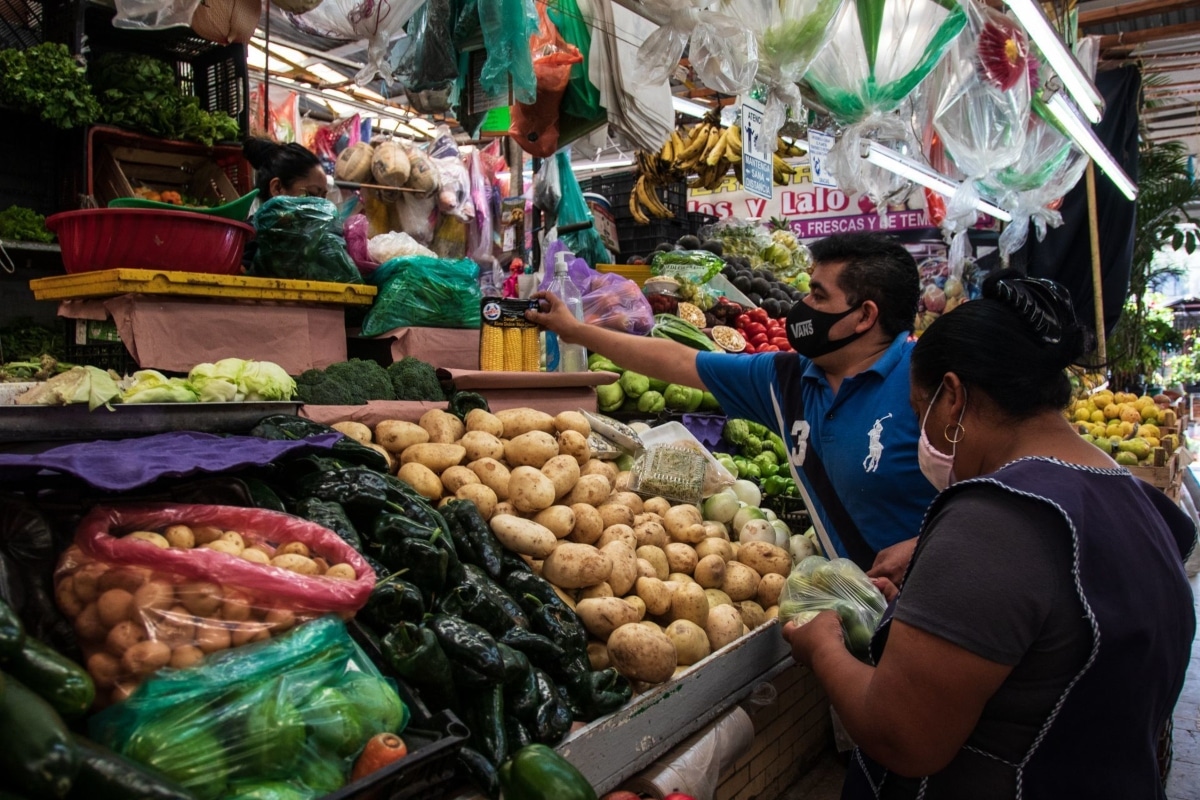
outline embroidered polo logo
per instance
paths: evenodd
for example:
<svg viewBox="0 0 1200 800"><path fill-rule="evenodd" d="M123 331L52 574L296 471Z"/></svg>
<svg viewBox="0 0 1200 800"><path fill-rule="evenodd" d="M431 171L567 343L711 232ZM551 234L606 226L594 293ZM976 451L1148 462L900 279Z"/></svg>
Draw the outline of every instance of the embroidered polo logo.
<svg viewBox="0 0 1200 800"><path fill-rule="evenodd" d="M883 422L892 417L891 412L884 417L877 419L868 433L868 454L863 463L864 472L871 473L876 471L882 456L884 448L881 439L883 431Z"/></svg>

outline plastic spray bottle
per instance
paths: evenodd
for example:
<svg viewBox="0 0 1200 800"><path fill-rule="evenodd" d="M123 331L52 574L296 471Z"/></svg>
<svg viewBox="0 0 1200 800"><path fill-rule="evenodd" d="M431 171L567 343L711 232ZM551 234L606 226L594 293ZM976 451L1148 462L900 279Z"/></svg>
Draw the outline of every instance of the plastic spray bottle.
<svg viewBox="0 0 1200 800"><path fill-rule="evenodd" d="M560 341L556 335L547 330L546 337L546 371L569 372L581 372L587 370L587 361L586 348L579 344L570 344ZM562 251L556 254L554 276L547 289L560 298L579 321L583 322L582 296L580 291L570 278L568 271L568 252Z"/></svg>

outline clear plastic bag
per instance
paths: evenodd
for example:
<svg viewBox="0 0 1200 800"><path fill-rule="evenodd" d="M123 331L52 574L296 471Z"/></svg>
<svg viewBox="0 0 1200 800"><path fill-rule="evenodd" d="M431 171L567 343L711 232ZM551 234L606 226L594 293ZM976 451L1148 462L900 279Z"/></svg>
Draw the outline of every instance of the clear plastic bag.
<svg viewBox="0 0 1200 800"><path fill-rule="evenodd" d="M692 448L679 444L662 444L648 447L636 456L630 472L629 490L645 497L663 497L675 503L686 504L697 504L703 499L705 482L708 466L704 455Z"/></svg>
<svg viewBox="0 0 1200 800"><path fill-rule="evenodd" d="M482 31L487 58L481 70L480 85L489 96L506 96L511 88L516 102L533 103L537 98L537 84L529 42L538 31L538 16L533 0L490 0L478 4L478 15Z"/></svg>
<svg viewBox="0 0 1200 800"><path fill-rule="evenodd" d="M535 157L550 158L558 148L560 107L569 82L572 65L583 63L583 58L578 49L565 41L549 18L544 0L536 0L539 23L538 32L530 41L537 88L534 103L516 102L511 109L511 124L509 133L525 151Z"/></svg>
<svg viewBox="0 0 1200 800"><path fill-rule="evenodd" d="M919 151L914 141L911 129L899 115L876 113L846 128L831 151L829 158L831 171L836 175L839 189L849 195L857 193L867 195L881 215L886 214L888 204L905 199L913 186L910 181L894 172L872 164L862 157L862 148L868 141L874 141L906 156L915 157Z"/></svg>
<svg viewBox="0 0 1200 800"><path fill-rule="evenodd" d="M870 641L886 607L886 600L861 569L849 559L838 558L831 561L821 556L814 555L806 558L793 568L779 597L779 618L801 625L811 620L817 613L827 610L835 611L841 620L848 650L860 660L871 664L869 651Z"/></svg>
<svg viewBox="0 0 1200 800"><path fill-rule="evenodd" d="M392 82L393 72L388 57L389 42L401 34L405 25L421 5L421 0L396 0L392 2L379 2L375 0L325 0L317 8L303 14L288 13L289 20L304 32L324 38L351 42L367 39L366 65L355 75L355 82L360 86L368 84L378 76L385 81Z"/></svg>
<svg viewBox="0 0 1200 800"><path fill-rule="evenodd" d="M637 66L648 84L665 83L675 72L684 53L688 49L690 62L705 86L726 94L741 94L751 89L758 67L758 44L754 32L733 16L706 10L708 3L703 0L649 0L642 5L655 16L665 17L668 21L643 41L638 51Z"/></svg>
<svg viewBox="0 0 1200 800"><path fill-rule="evenodd" d="M396 44L398 52L394 73L396 80L404 85L409 102L419 114L446 113L452 106L458 74L458 54L453 42L454 13L451 0L428 0L414 14L407 26L408 36Z"/></svg>
<svg viewBox="0 0 1200 800"><path fill-rule="evenodd" d="M166 671L146 682L128 701L101 712L89 721L89 733L95 740L173 779L199 800L226 798L311 798L332 793L348 782L354 759L371 737L383 732L402 733L411 715L391 681L383 677L335 617L322 617L275 639L219 654L196 668Z"/></svg>
<svg viewBox="0 0 1200 800"><path fill-rule="evenodd" d="M438 203L436 194L428 197L424 197L410 193L403 193L395 205L399 228L427 247L433 242Z"/></svg>
<svg viewBox="0 0 1200 800"><path fill-rule="evenodd" d="M647 335L654 325L654 314L651 306L637 283L614 273L602 273L591 269L582 258L568 258L568 275L580 291L585 322L591 324L636 335ZM545 250L543 276L539 289L547 290L553 277L553 267L557 253L569 249L564 242L555 241Z"/></svg>
<svg viewBox="0 0 1200 800"><path fill-rule="evenodd" d="M549 216L557 216L558 210L562 197L562 192L559 177L559 161L555 158L545 159L534 177L533 197L533 204Z"/></svg>
<svg viewBox="0 0 1200 800"><path fill-rule="evenodd" d="M58 607L73 623L101 705L120 701L158 668L188 666L216 652L279 635L303 620L334 612L349 617L365 604L377 578L362 556L331 530L296 517L261 509L184 504L96 507L80 522L73 545L64 552L54 575ZM338 568L346 579L291 571L287 565L300 569ZM297 557L271 563L281 546Z"/></svg>
<svg viewBox="0 0 1200 800"><path fill-rule="evenodd" d="M459 150L447 126L442 125L437 128L435 139L430 145L427 153L438 179L437 208L443 214L450 215L464 222L473 218L475 211L470 192L470 177Z"/></svg>
<svg viewBox="0 0 1200 800"><path fill-rule="evenodd" d="M475 212L474 217L468 228L468 257L480 266L481 271L491 271L498 265L493 254L494 236L492 206L492 182L480 150L474 149L468 159L468 171L470 178L471 199Z"/></svg>
<svg viewBox="0 0 1200 800"><path fill-rule="evenodd" d="M479 285L479 266L467 259L450 260L420 256L411 256L386 262L370 276L370 283L380 288L375 302L362 323L362 336L376 336L397 328L413 326L462 328L478 328L480 324L480 305L482 296Z"/></svg>
<svg viewBox="0 0 1200 800"><path fill-rule="evenodd" d="M656 253L651 262L651 274L657 276L666 276L678 279L685 279L698 285L704 284L722 270L724 263L723 259L707 251L695 250Z"/></svg>
<svg viewBox="0 0 1200 800"><path fill-rule="evenodd" d="M257 248L249 273L256 276L313 280L357 284L362 283L362 277L347 251L345 241L341 235L342 225L337 206L323 198L276 196L260 206L253 220L256 231Z"/></svg>
<svg viewBox="0 0 1200 800"><path fill-rule="evenodd" d="M116 0L116 15L113 21L113 27L125 29L134 29L155 30L179 26L189 26L197 9L201 4L201 0Z"/></svg>
<svg viewBox="0 0 1200 800"><path fill-rule="evenodd" d="M835 18L830 42L813 60L805 76L806 81L837 120L846 125L862 120L875 112L882 113L893 110L928 76L945 54L950 44L966 26L966 14L957 1L949 3L940 0L859 0L843 4Z"/></svg>
<svg viewBox="0 0 1200 800"><path fill-rule="evenodd" d="M734 476L713 457L709 450L681 423L672 421L659 425L640 435L643 445L647 448L663 445L690 449L702 455L707 463L701 490L701 497L706 498L733 484L735 480Z"/></svg>
<svg viewBox="0 0 1200 800"><path fill-rule="evenodd" d="M367 244L367 248L370 258L378 265L393 259L411 256L419 256L436 257L435 253L408 234L403 232L390 232L371 237Z"/></svg>
<svg viewBox="0 0 1200 800"><path fill-rule="evenodd" d="M799 116L802 102L796 85L814 59L824 48L834 30L834 21L845 0L725 0L719 7L754 34L757 44L758 67L756 81L767 90L762 132L768 142L774 142L778 131L786 121L788 108L792 108L793 116Z"/></svg>

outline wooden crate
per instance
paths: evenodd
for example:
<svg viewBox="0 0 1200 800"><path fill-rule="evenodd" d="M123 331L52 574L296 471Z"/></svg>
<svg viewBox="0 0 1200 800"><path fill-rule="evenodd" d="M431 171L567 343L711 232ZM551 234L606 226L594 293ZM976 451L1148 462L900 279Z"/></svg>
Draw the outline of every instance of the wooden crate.
<svg viewBox="0 0 1200 800"><path fill-rule="evenodd" d="M1167 453L1165 448L1156 448L1151 464L1126 467L1134 476L1158 488L1171 496L1178 497L1179 486L1182 476L1179 464L1180 460L1178 452Z"/></svg>

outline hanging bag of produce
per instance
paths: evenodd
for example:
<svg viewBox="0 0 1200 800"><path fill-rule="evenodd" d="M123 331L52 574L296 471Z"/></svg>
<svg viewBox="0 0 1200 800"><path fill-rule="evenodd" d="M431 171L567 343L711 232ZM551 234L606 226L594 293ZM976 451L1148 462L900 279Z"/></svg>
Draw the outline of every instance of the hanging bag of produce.
<svg viewBox="0 0 1200 800"><path fill-rule="evenodd" d="M262 205L253 219L258 246L249 273L255 276L361 284L362 277L347 251L346 244L341 234L342 225L337 206L324 198L276 196Z"/></svg>
<svg viewBox="0 0 1200 800"><path fill-rule="evenodd" d="M909 189L908 182L897 182L891 173L867 164L861 153L864 140L879 142L910 156L918 151L908 124L893 114L942 59L951 43L966 25L966 14L957 0L856 0L846 3L836 17L830 42L814 59L803 79L839 124L847 126L830 154L831 166L842 191L866 193L880 210L884 210L889 199Z"/></svg>
<svg viewBox="0 0 1200 800"><path fill-rule="evenodd" d="M462 16L471 17L467 8L476 8L487 57L481 70L480 87L491 97L507 97L510 90L516 101L531 104L537 99L538 89L529 42L538 30L538 15L533 0L487 0L478 4L470 3L456 23L456 36L460 27L467 30L471 24Z"/></svg>
<svg viewBox="0 0 1200 800"><path fill-rule="evenodd" d="M416 11L407 27L408 35L395 45L400 50L395 71L396 80L403 85L409 102L417 112L427 114L444 113L450 110L456 100L456 83L459 74L458 54L453 41L454 14L451 0L429 0Z"/></svg>
<svg viewBox="0 0 1200 800"><path fill-rule="evenodd" d="M609 263L612 258L595 227L593 214L588 207L574 173L570 166L570 153L566 151L555 154L554 160L558 161L561 197L557 217L560 238L569 250L589 264ZM585 227L573 230L576 225Z"/></svg>
<svg viewBox="0 0 1200 800"><path fill-rule="evenodd" d="M568 259L568 275L582 294L582 305L585 323L637 335L647 335L654 326L654 311L637 283L614 273L604 273L591 269L585 260L572 255ZM554 275L554 264L558 252L570 250L564 241L559 240L550 244L544 253L543 278L539 290L547 290Z"/></svg>
<svg viewBox="0 0 1200 800"><path fill-rule="evenodd" d="M536 97L533 103L516 102L511 109L512 120L509 133L525 151L538 158L549 158L558 150L560 108L573 65L582 63L583 59L578 49L564 40L546 13L546 3L539 0L537 6L539 30L529 41L537 84Z"/></svg>
<svg viewBox="0 0 1200 800"><path fill-rule="evenodd" d="M454 328L478 328L480 324L480 306L482 295L479 286L479 266L469 259L452 260L419 256L411 256L389 260L369 276L369 282L380 288L375 302L362 324L362 336L376 336L400 327L418 326Z"/></svg>
<svg viewBox="0 0 1200 800"><path fill-rule="evenodd" d="M189 667L215 652L277 636L301 621L329 613L350 617L367 602L376 577L363 557L334 532L307 520L263 509L181 504L96 507L80 522L73 545L64 552L55 574L56 600L61 611L72 621L102 706L123 700L146 678L163 667Z"/></svg>
<svg viewBox="0 0 1200 800"><path fill-rule="evenodd" d="M976 205L980 197L976 182L1015 163L1023 153L1030 114L1031 74L1035 74L1026 35L1016 22L998 11L984 7L973 0L966 0L967 28L952 44L947 57L941 62L931 81L937 92L933 110L933 126L946 153L965 180L948 204L941 227L950 245L950 270L958 274L968 253L967 231L977 223Z"/></svg>
<svg viewBox="0 0 1200 800"><path fill-rule="evenodd" d="M308 798L331 794L350 781L355 761L373 735L403 732L411 715L391 681L385 678L349 636L341 620L325 616L268 641L214 655L195 668L166 671L148 680L130 700L99 713L89 721L89 733L96 741L169 777L199 800L227 798Z"/></svg>

